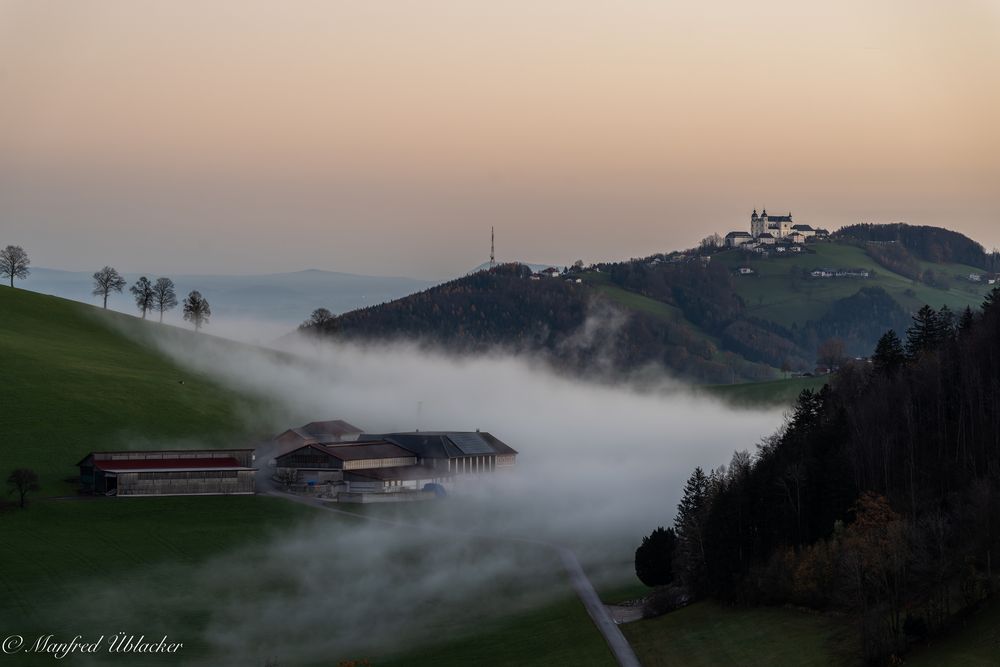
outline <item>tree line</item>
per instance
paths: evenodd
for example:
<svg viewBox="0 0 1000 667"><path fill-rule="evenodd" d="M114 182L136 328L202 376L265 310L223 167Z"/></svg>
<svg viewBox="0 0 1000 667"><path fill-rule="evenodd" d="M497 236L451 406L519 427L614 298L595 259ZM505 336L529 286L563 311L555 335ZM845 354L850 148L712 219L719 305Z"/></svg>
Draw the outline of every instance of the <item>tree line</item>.
<svg viewBox="0 0 1000 667"><path fill-rule="evenodd" d="M847 363L821 391L804 391L782 429L750 451L736 452L729 465L708 472L697 468L688 480L671 530L659 529L645 539L636 554L636 571L642 580L653 585L671 584L690 594L746 604L791 604L847 613L857 622L865 660L880 663L902 654L909 644L947 627L957 615L990 596L999 582L994 562L1000 552L1000 327L1000 287L976 311L921 308L903 337L891 329L880 338L870 363Z"/></svg>
<svg viewBox="0 0 1000 667"><path fill-rule="evenodd" d="M520 264L505 264L438 285L404 298L334 316L327 309L318 309L299 328L307 334L362 341L399 338L429 344L444 345L454 353L476 353L493 348L533 353L559 370L582 374L613 375L628 373L652 365L664 366L682 375L709 383L729 383L735 378L750 380L770 379L771 369L717 348L713 342L685 322L669 321L638 309L625 314L621 306L588 285L566 277L533 279L531 268Z"/></svg>
<svg viewBox="0 0 1000 667"><path fill-rule="evenodd" d="M175 285L170 278L160 277L153 281L142 275L129 289L143 320L148 312L159 312L159 322L163 321L164 313L176 307L178 303ZM0 251L0 277L9 279L10 288L14 288L14 279L25 280L30 274L30 258L21 246L9 245ZM106 266L92 274L93 285L92 294L102 298L102 307L106 310L109 296L114 293L122 293L127 285L125 278L113 267ZM183 319L192 323L196 331L208 324L211 314L210 303L196 290L192 290L182 302Z"/></svg>

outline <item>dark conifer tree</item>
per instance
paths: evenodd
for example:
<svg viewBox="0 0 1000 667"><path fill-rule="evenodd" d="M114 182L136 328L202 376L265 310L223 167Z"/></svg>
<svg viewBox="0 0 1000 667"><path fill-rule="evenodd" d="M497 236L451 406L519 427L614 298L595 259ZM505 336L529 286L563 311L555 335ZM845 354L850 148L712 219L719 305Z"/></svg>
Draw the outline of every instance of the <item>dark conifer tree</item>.
<svg viewBox="0 0 1000 667"><path fill-rule="evenodd" d="M675 522L678 546L675 573L686 585L693 589L698 589L703 583L705 572L705 552L704 533L709 503L710 481L701 468L697 467L685 484L682 498L678 506Z"/></svg>
<svg viewBox="0 0 1000 667"><path fill-rule="evenodd" d="M675 531L671 528L659 527L648 536L644 537L641 544L635 552L635 566L637 577L646 585L652 587L671 583L674 579L673 570L673 564L677 543Z"/></svg>
<svg viewBox="0 0 1000 667"><path fill-rule="evenodd" d="M878 341L872 360L874 367L879 371L885 373L893 373L897 370L905 363L906 359L905 349L901 340L894 330L889 330Z"/></svg>
<svg viewBox="0 0 1000 667"><path fill-rule="evenodd" d="M936 349L940 345L942 328L938 312L928 305L924 305L913 317L913 323L907 332L907 338L906 351L908 356L915 359L925 352Z"/></svg>
<svg viewBox="0 0 1000 667"><path fill-rule="evenodd" d="M972 309L967 306L960 316L958 323L958 333L965 333L969 331L973 324L975 319Z"/></svg>

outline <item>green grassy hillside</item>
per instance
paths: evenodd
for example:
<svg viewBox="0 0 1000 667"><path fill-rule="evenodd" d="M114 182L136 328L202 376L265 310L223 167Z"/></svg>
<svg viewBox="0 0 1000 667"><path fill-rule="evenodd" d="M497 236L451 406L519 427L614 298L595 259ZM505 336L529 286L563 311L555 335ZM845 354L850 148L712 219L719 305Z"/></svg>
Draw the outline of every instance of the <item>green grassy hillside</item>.
<svg viewBox="0 0 1000 667"><path fill-rule="evenodd" d="M256 426L250 421L256 402L223 387L204 376L184 370L132 333L160 325L57 298L0 287L0 355L4 380L0 389L0 440L4 452L3 478L15 467L30 467L40 472L42 491L29 497L29 508L0 507L0 523L7 536L0 544L0 627L26 636L52 632L69 637L89 629L143 631L159 628L186 642L185 663L209 659L201 633L216 601L181 585L170 592L185 597L185 613L146 619L121 618L114 608L91 608L87 619L66 618L68 611L106 587L128 587L130 582L167 593L173 586L158 582L167 566L180 583L189 579L202 564L276 538L308 520L312 529L341 530L356 519L319 512L281 499L262 496L248 497L78 498L69 478L77 472L73 465L91 449L183 446L239 446ZM570 597L524 614L488 617L470 635L392 659L400 664L612 664L609 652L578 601ZM30 655L9 658L11 665L32 664ZM336 582L330 582L329 595L337 595ZM507 641L513 631L524 641ZM114 655L107 664L125 664ZM147 663L130 655L125 662ZM333 661L360 656L330 656ZM170 664L153 658L147 664ZM273 655L283 654L278 642Z"/></svg>
<svg viewBox="0 0 1000 667"><path fill-rule="evenodd" d="M911 280L882 267L858 246L834 242L808 244L808 252L792 256L761 258L733 249L713 255L713 260L735 271L738 267L747 266L755 270L755 275L736 277L737 293L744 299L750 315L786 326L801 325L821 317L833 301L850 296L863 287L882 287L907 311L913 312L926 303L936 308L947 305L954 310L980 305L988 290L986 285L953 279L951 289L944 290ZM874 273L871 279L830 278L826 279L807 278L798 280L791 278L795 268L807 271L824 268L867 269ZM967 275L975 270L963 264L924 264L948 276Z"/></svg>
<svg viewBox="0 0 1000 667"><path fill-rule="evenodd" d="M76 474L75 463L89 451L103 449L158 448L178 447L189 441L224 446L241 446L248 435L261 426L250 419L253 403L198 374L182 369L168 359L124 334L124 327L161 326L74 302L17 289L1 288L0 297L0 355L4 379L0 386L0 423L6 468L27 467L39 471L44 495L73 493L73 485L61 481Z"/></svg>
<svg viewBox="0 0 1000 667"><path fill-rule="evenodd" d="M705 387L704 391L737 406L751 407L784 404L792 404L804 389L819 390L830 378L826 376L793 378L757 383L740 383L728 385L717 385Z"/></svg>

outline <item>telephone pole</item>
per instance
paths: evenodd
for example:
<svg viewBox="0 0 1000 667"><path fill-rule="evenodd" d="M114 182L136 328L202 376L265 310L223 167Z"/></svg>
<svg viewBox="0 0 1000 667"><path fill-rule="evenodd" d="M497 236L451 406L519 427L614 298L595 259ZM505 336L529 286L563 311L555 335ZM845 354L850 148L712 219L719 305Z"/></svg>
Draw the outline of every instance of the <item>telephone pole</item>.
<svg viewBox="0 0 1000 667"><path fill-rule="evenodd" d="M495 268L495 240L494 229L491 225L491 239L490 262L490 269Z"/></svg>

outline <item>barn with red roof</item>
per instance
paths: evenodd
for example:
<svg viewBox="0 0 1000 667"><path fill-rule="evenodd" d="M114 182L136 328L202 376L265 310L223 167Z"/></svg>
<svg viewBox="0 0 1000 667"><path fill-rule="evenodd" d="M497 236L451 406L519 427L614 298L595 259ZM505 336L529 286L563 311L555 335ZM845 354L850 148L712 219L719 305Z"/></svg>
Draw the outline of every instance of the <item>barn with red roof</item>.
<svg viewBox="0 0 1000 667"><path fill-rule="evenodd" d="M255 493L254 451L250 449L206 450L106 451L90 453L79 462L81 487L84 493L125 496L206 495L246 495Z"/></svg>

